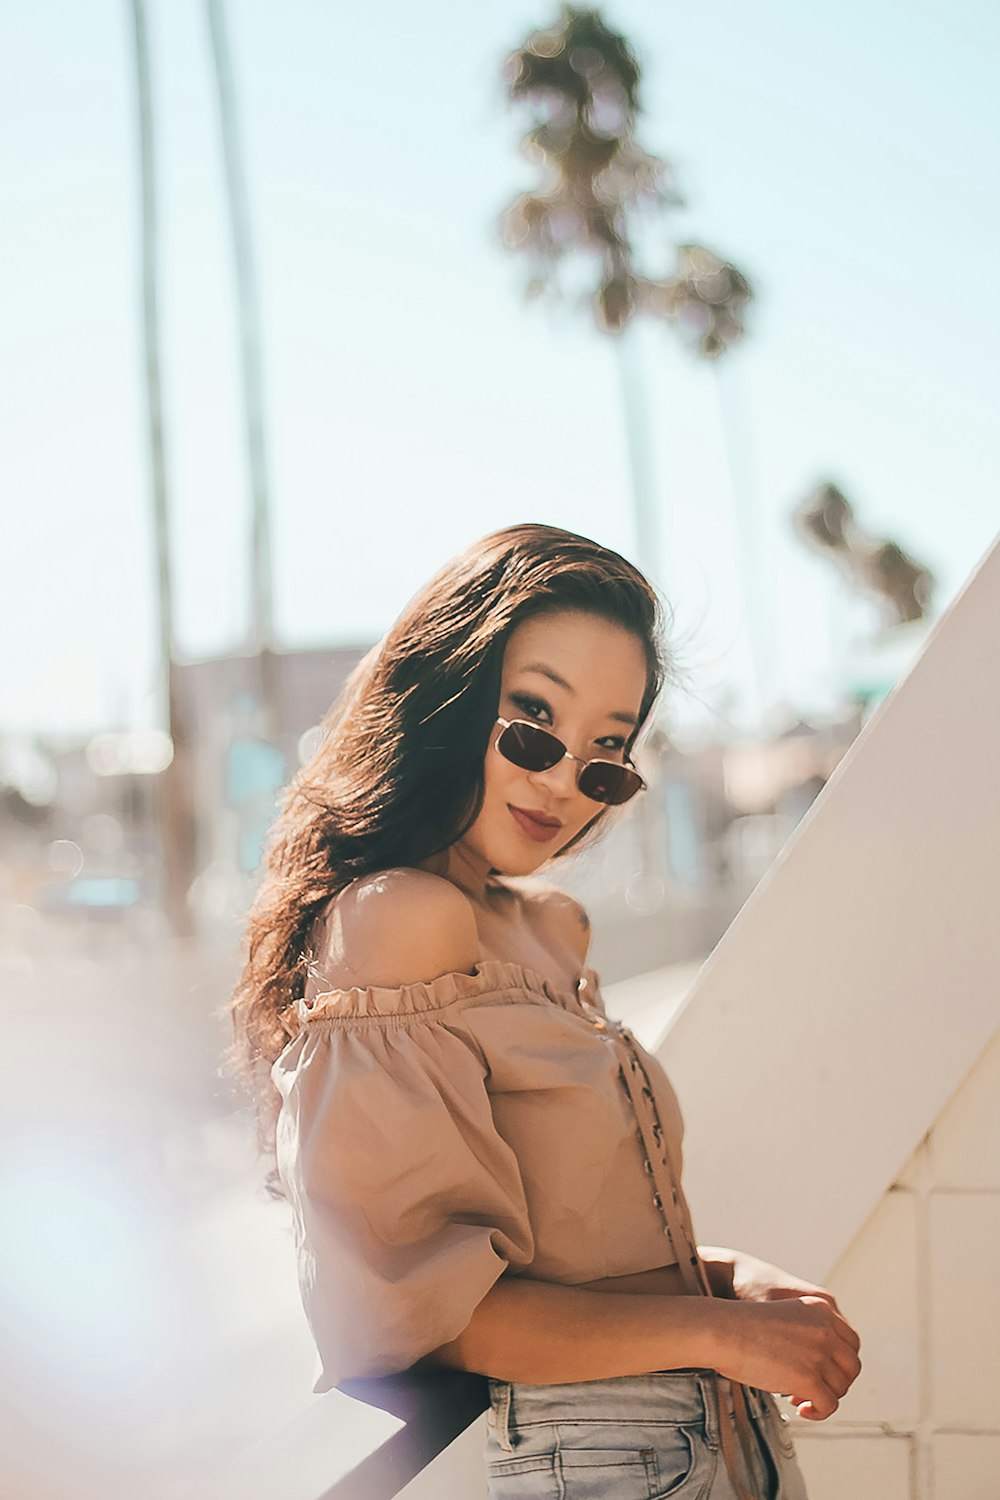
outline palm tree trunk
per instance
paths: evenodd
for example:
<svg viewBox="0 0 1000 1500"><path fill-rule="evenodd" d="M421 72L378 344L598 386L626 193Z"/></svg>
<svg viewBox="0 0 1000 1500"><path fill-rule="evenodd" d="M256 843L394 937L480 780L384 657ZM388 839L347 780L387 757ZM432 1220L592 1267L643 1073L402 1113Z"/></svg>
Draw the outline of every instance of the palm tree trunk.
<svg viewBox="0 0 1000 1500"><path fill-rule="evenodd" d="M662 544L656 501L656 491L649 437L648 411L635 330L627 323L613 338L621 393L631 491L636 564L657 588L662 572ZM664 881L666 840L659 802L638 807L637 832L641 875L646 882L658 878ZM658 783L651 786L646 799L658 799L663 793Z"/></svg>
<svg viewBox="0 0 1000 1500"><path fill-rule="evenodd" d="M636 564L657 584L662 568L661 546L649 438L649 426L647 406L635 330L629 323L613 339L619 377L631 490Z"/></svg>
<svg viewBox="0 0 1000 1500"><path fill-rule="evenodd" d="M163 708L173 749L172 761L157 779L157 807L161 846L161 903L174 936L187 939L193 931L188 895L194 871L195 821L190 743L178 693L170 551L168 490L166 470L159 345L157 205L149 56L143 0L132 0L135 48L140 161L143 316L150 466L156 559L159 662Z"/></svg>
<svg viewBox="0 0 1000 1500"><path fill-rule="evenodd" d="M732 528L737 555L737 570L750 667L751 716L756 724L760 723L775 687L777 643L775 637L771 584L765 563L757 501L750 466L745 408L736 385L737 372L730 357L713 361L720 426L730 480Z"/></svg>
<svg viewBox="0 0 1000 1500"><path fill-rule="evenodd" d="M252 504L250 648L257 661L259 699L263 713L265 739L274 739L279 729L275 681L270 506L263 410L263 386L259 323L259 305L252 246L252 235L231 59L221 0L205 0L215 70L227 198L236 281L245 431Z"/></svg>

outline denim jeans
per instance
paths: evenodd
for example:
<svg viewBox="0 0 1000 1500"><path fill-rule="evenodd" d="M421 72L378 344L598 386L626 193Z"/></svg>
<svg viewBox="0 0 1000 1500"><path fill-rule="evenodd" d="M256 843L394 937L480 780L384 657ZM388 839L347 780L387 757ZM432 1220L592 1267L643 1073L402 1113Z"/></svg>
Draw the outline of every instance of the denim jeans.
<svg viewBox="0 0 1000 1500"><path fill-rule="evenodd" d="M720 1421L735 1422L727 1386L711 1370L661 1372L578 1383L534 1385L489 1379L490 1409L487 1415L486 1467L488 1500L668 1500L736 1500L720 1447ZM746 1386L749 1413L760 1451L754 1454L748 1489L762 1500L807 1500L803 1477L797 1463L788 1423L771 1394Z"/></svg>

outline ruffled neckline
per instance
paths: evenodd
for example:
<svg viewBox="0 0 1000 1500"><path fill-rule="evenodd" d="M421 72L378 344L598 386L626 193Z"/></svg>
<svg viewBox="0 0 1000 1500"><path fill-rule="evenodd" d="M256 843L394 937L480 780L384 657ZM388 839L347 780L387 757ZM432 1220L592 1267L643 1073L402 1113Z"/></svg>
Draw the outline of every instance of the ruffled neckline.
<svg viewBox="0 0 1000 1500"><path fill-rule="evenodd" d="M560 989L538 971L510 960L485 958L477 962L472 973L452 971L426 982L415 982L399 986L372 985L322 991L308 999L301 997L283 1012L281 1018L285 1029L292 1037L307 1021L355 1016L410 1014L436 1010L459 999L521 989L562 1006L579 1006L582 990L593 1004L599 986L596 973L591 966L585 966L571 990Z"/></svg>

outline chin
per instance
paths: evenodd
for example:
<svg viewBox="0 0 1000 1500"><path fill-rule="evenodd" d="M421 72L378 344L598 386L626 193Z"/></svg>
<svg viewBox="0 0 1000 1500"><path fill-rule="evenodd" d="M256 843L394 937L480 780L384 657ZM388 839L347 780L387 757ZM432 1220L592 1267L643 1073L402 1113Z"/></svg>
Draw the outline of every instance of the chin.
<svg viewBox="0 0 1000 1500"><path fill-rule="evenodd" d="M536 853L530 850L520 853L519 857L513 858L507 861L506 873L511 875L528 876L545 867L553 858L558 851L558 847L541 847Z"/></svg>
<svg viewBox="0 0 1000 1500"><path fill-rule="evenodd" d="M484 837L479 845L478 852L498 874L513 876L529 876L549 863L553 858L580 830L563 828L559 839L535 846L526 839L522 840L515 830L512 838L508 836L505 825L511 820L505 804L494 838Z"/></svg>
<svg viewBox="0 0 1000 1500"><path fill-rule="evenodd" d="M492 868L500 875L513 877L530 875L542 865L549 856L547 852L533 855L531 850L506 853L499 853L489 856Z"/></svg>
<svg viewBox="0 0 1000 1500"><path fill-rule="evenodd" d="M513 856L506 857L500 856L492 862L497 873L506 876L519 876L531 874L540 864L541 860L533 860L528 856L517 857Z"/></svg>

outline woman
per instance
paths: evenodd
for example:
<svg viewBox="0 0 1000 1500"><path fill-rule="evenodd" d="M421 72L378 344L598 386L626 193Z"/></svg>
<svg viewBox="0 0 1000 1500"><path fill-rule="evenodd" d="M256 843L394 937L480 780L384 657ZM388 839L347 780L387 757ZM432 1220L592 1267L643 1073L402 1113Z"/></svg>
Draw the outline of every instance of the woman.
<svg viewBox="0 0 1000 1500"><path fill-rule="evenodd" d="M277 1155L269 1185L294 1208L303 1303L323 1364L314 1390L421 1366L478 1372L489 1379L487 1474L493 1500L514 1496L799 1500L806 1494L772 1391L786 1393L807 1420L828 1418L859 1372L858 1339L827 1291L740 1252L696 1245L680 1182L682 1122L665 1072L605 1010L588 956L589 919L575 898L518 882L597 836L644 787L631 755L667 675L657 594L621 556L569 531L527 523L495 532L450 561L410 603L384 639L358 666L330 714L320 748L291 784L270 842L267 873L250 917L246 966L230 1007L241 1058L260 1086L262 1145Z"/></svg>

